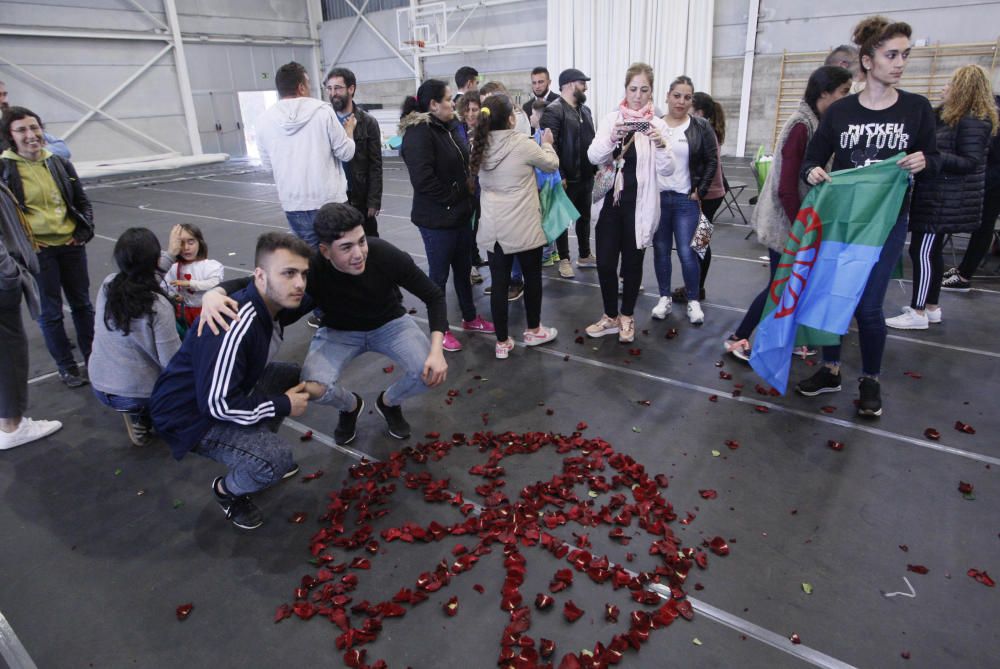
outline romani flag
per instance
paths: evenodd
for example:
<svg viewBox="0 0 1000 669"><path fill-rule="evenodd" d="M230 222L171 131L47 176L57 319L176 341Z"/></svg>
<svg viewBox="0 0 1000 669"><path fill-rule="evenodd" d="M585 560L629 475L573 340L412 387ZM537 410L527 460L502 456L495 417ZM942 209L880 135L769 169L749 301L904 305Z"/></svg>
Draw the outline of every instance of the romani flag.
<svg viewBox="0 0 1000 669"><path fill-rule="evenodd" d="M839 171L831 174L832 182L823 183L810 190L795 220L774 278L752 349L750 364L759 375L783 394L786 390L793 349L797 344L832 345L847 331L871 270L878 259L883 245L898 217L908 184L908 173L896 164L906 154L901 154L867 167Z"/></svg>

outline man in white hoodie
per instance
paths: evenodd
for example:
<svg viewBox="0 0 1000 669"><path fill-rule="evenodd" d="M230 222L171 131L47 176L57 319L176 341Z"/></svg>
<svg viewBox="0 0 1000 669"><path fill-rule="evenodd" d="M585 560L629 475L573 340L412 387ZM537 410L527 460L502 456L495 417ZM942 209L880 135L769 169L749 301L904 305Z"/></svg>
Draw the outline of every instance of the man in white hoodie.
<svg viewBox="0 0 1000 669"><path fill-rule="evenodd" d="M316 249L320 245L312 225L316 214L325 203L347 201L347 183L343 165L355 156L355 144L352 138L356 122L352 115L342 126L331 106L310 96L308 73L300 63L292 62L279 67L274 78L280 100L263 113L256 122L260 155L264 168L272 171L281 205L293 233Z"/></svg>

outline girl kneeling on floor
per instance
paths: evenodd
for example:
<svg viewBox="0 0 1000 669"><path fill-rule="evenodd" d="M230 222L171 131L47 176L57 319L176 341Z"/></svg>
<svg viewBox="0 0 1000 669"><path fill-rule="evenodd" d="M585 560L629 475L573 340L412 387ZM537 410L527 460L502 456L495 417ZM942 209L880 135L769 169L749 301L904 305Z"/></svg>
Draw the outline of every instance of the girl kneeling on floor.
<svg viewBox="0 0 1000 669"><path fill-rule="evenodd" d="M97 398L106 405L122 414L131 442L138 446L148 443L152 426L148 406L153 387L160 373L180 347L181 342L175 324L174 309L162 286L161 247L155 235L147 228L129 228L119 238L114 249L114 259L120 271L105 278L98 293L93 350L88 365L92 387ZM171 240L177 236L176 225Z"/></svg>

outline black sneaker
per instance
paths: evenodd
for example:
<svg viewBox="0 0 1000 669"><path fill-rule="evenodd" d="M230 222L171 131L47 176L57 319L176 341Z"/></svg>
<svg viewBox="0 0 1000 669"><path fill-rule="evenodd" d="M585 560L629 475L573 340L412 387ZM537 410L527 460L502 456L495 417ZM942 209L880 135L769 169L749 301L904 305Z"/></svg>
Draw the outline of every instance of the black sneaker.
<svg viewBox="0 0 1000 669"><path fill-rule="evenodd" d="M799 394L810 397L816 396L825 393L837 392L841 390L841 377L839 373L834 373L827 366L823 365L813 376L800 382L796 386L796 390Z"/></svg>
<svg viewBox="0 0 1000 669"><path fill-rule="evenodd" d="M673 303L683 304L688 302L686 288L680 287L674 290L671 295ZM702 287L699 292L699 301L704 301L706 297L705 291Z"/></svg>
<svg viewBox="0 0 1000 669"><path fill-rule="evenodd" d="M300 472L300 468L298 464L293 462L291 468L286 472L282 476L282 480L286 480L291 478L295 476Z"/></svg>
<svg viewBox="0 0 1000 669"><path fill-rule="evenodd" d="M315 315L311 315L307 321L307 325L312 328L317 329L321 326L321 319Z"/></svg>
<svg viewBox="0 0 1000 669"><path fill-rule="evenodd" d="M963 279L957 273L944 278L941 283L941 289L947 291L967 293L971 290L971 282Z"/></svg>
<svg viewBox="0 0 1000 669"><path fill-rule="evenodd" d="M353 441L356 436L356 428L357 420L364 408L364 401L362 397L356 393L352 393L356 399L357 403L357 407L354 411L346 412L340 412L337 426L334 432L334 440L337 445L345 446Z"/></svg>
<svg viewBox="0 0 1000 669"><path fill-rule="evenodd" d="M515 301L521 298L524 292L524 288L523 284L512 284L508 290L508 301L511 302Z"/></svg>
<svg viewBox="0 0 1000 669"><path fill-rule="evenodd" d="M256 529L263 524L263 519L260 511L247 495L237 496L219 492L219 486L222 481L223 477L217 477L213 483L212 489L218 503L224 512L228 520L237 528L248 530Z"/></svg>
<svg viewBox="0 0 1000 669"><path fill-rule="evenodd" d="M489 285L484 287L484 295L491 295L492 293L492 285Z"/></svg>
<svg viewBox="0 0 1000 669"><path fill-rule="evenodd" d="M132 444L136 446L145 446L150 442L152 428L151 419L147 416L135 413L122 413L129 438Z"/></svg>
<svg viewBox="0 0 1000 669"><path fill-rule="evenodd" d="M858 405L858 415L866 417L877 417L882 415L882 405L880 393L880 384L878 380L868 377L863 377L860 379L859 390L860 397Z"/></svg>
<svg viewBox="0 0 1000 669"><path fill-rule="evenodd" d="M393 437L400 440L409 438L411 433L410 426L403 416L400 406L389 406L384 403L384 391L377 397L376 408L379 414L386 420L389 434Z"/></svg>
<svg viewBox="0 0 1000 669"><path fill-rule="evenodd" d="M78 366L74 365L64 370L59 370L59 377L66 386L70 388L78 388L87 384L89 382L81 375Z"/></svg>

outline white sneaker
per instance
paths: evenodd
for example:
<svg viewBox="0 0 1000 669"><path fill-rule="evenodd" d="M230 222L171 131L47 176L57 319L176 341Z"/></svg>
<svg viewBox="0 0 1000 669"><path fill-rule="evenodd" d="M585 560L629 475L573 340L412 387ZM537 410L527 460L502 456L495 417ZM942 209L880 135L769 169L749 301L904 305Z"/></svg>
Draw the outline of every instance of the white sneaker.
<svg viewBox="0 0 1000 669"><path fill-rule="evenodd" d="M925 313L927 317L930 324L940 324L942 321L942 310L939 306L939 308L935 310L926 310Z"/></svg>
<svg viewBox="0 0 1000 669"><path fill-rule="evenodd" d="M527 330L523 332L524 342L526 346L535 346L547 343L555 339L558 333L557 329L553 327L540 326L537 333Z"/></svg>
<svg viewBox="0 0 1000 669"><path fill-rule="evenodd" d="M700 302L696 300L688 301L687 309L687 313L689 320L692 324L698 325L704 323L704 313L700 306Z"/></svg>
<svg viewBox="0 0 1000 669"><path fill-rule="evenodd" d="M668 296L664 296L659 298L657 305L652 310L651 314L654 319L663 320L672 312L672 298Z"/></svg>
<svg viewBox="0 0 1000 669"><path fill-rule="evenodd" d="M889 327L897 329L912 330L923 330L928 329L929 319L926 312L922 315L917 313L912 307L904 307L902 315L886 319L885 323Z"/></svg>
<svg viewBox="0 0 1000 669"><path fill-rule="evenodd" d="M0 450L7 450L45 437L59 430L62 426L60 421L34 420L23 416L17 429L11 433L0 431Z"/></svg>
<svg viewBox="0 0 1000 669"><path fill-rule="evenodd" d="M559 260L558 271L560 277L565 278L574 278L575 274L572 267L571 261L568 258Z"/></svg>

